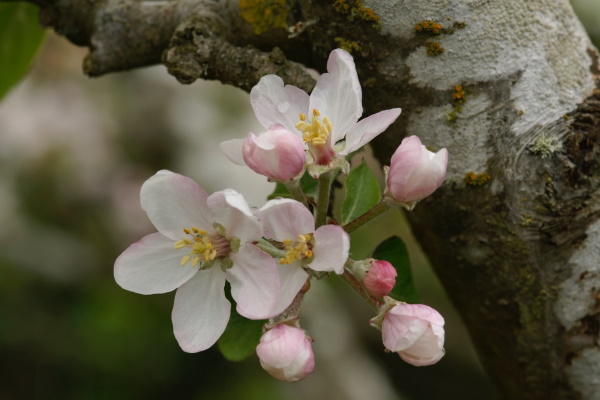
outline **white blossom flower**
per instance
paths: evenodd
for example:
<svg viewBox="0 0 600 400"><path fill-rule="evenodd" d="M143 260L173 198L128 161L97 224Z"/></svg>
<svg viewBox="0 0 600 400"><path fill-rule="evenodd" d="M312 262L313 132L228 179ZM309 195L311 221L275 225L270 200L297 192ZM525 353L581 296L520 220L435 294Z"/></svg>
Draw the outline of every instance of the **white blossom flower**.
<svg viewBox="0 0 600 400"><path fill-rule="evenodd" d="M362 92L352 55L341 49L335 49L330 55L327 65L328 72L320 76L310 96L299 88L291 85L284 85L283 80L275 75L264 76L252 90L250 96L252 106L261 125L267 129L276 124L281 125L288 130L300 134L307 146L309 173L315 177L328 170L339 167L347 174L349 166L344 157L363 146L385 130L400 114L401 108L385 110L358 121L362 114ZM240 164L243 139L235 139L222 143L221 148L233 162Z"/></svg>
<svg viewBox="0 0 600 400"><path fill-rule="evenodd" d="M304 271L303 266L315 271L334 272L338 274L343 273L345 263L348 257L350 244L349 235L338 225L324 225L315 230L314 218L310 211L299 202L291 199L275 199L266 203L259 211L259 217L263 224L266 237L284 243L285 256L280 259L278 269L280 274L281 288L279 301L274 311L279 313L284 311L291 303L308 278L308 274Z"/></svg>
<svg viewBox="0 0 600 400"><path fill-rule="evenodd" d="M240 194L230 189L215 193L210 196L190 178L167 171L160 171L144 183L141 189L141 205L158 231L143 238L126 249L116 260L114 273L117 283L127 290L142 294L164 293L177 289L172 316L175 335L182 349L187 352L196 352L204 350L213 345L223 332L230 316L230 303L225 296L224 287L226 279L231 285L231 293L237 304L237 312L250 319L262 319L274 316L272 311L279 297L280 282L276 264L273 258L250 243L262 238L262 226Z"/></svg>

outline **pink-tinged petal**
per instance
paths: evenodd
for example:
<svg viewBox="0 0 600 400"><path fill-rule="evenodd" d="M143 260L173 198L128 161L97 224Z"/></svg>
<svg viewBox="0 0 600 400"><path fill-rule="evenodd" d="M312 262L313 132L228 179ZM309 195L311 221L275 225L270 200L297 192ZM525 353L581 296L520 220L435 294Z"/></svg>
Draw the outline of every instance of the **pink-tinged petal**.
<svg viewBox="0 0 600 400"><path fill-rule="evenodd" d="M275 124L283 125L285 128L294 133L298 132L295 126L299 119L299 113L307 114L309 102L309 96L303 91L295 86L289 85L284 86L283 80L279 77L275 75L268 75L262 77L257 85L251 90L250 97L251 104L255 112L257 118L263 127L268 129Z"/></svg>
<svg viewBox="0 0 600 400"><path fill-rule="evenodd" d="M347 52L341 49L337 49L332 51L329 57L327 67L328 72L320 76L314 89L310 96L309 115L311 117L314 109L319 110L322 118L328 117L332 124L332 144L342 139L362 115L362 93L355 66L352 56Z"/></svg>
<svg viewBox="0 0 600 400"><path fill-rule="evenodd" d="M388 312L385 317L382 326L382 337L384 346L390 350L396 352L404 350L414 344L425 332L428 326L428 322L424 320L414 317L398 315L394 315Z"/></svg>
<svg viewBox="0 0 600 400"><path fill-rule="evenodd" d="M265 232L269 232L271 238L281 242L287 239L296 240L299 235L303 235L314 232L314 219L310 211L299 202L291 199L275 199L267 202L259 211L259 217L265 228Z"/></svg>
<svg viewBox="0 0 600 400"><path fill-rule="evenodd" d="M394 122L401 113L401 108L394 108L396 109L385 110L370 116L360 121L355 125L350 130L346 135L346 141L344 150L339 153L341 155L346 155L362 147L388 128L390 124Z"/></svg>
<svg viewBox="0 0 600 400"><path fill-rule="evenodd" d="M211 269L198 271L195 277L179 288L176 293L172 315L174 334L181 348L186 352L193 353L205 350L212 346L225 330L230 314L230 303L225 296L224 290L225 280L225 274L218 265L214 265Z"/></svg>
<svg viewBox="0 0 600 400"><path fill-rule="evenodd" d="M114 276L117 283L124 289L141 294L152 294L165 293L174 290L192 278L198 270L188 265L184 266L180 265L182 257L188 253L184 249L178 250L174 248L174 241L157 232L147 236L127 248L115 261Z"/></svg>
<svg viewBox="0 0 600 400"><path fill-rule="evenodd" d="M246 164L244 160L242 150L244 142L244 139L232 139L227 141L221 142L219 146L221 150L229 159L229 160L238 165L245 166Z"/></svg>
<svg viewBox="0 0 600 400"><path fill-rule="evenodd" d="M231 294L237 304L237 310L240 315L250 319L265 319L276 315L273 311L280 295L280 282L275 259L253 245L245 245L237 252L230 255L234 266L226 271L227 279L231 285Z"/></svg>
<svg viewBox="0 0 600 400"><path fill-rule="evenodd" d="M244 142L242 150L244 160L249 167L254 171L276 181L287 181L295 178L303 172L305 164L305 157L304 144L301 138L280 125L272 125L269 130L258 135L250 133Z"/></svg>
<svg viewBox="0 0 600 400"><path fill-rule="evenodd" d="M282 381L289 382L296 382L309 376L314 371L314 355L312 349L311 342L302 330L285 324L279 324L268 331L262 336L256 351L262 367L272 376Z"/></svg>
<svg viewBox="0 0 600 400"><path fill-rule="evenodd" d="M432 194L442 183L445 178L448 158L448 154L446 149L442 149L436 153L431 152L422 145L420 139L415 136L411 136L404 139L392 157L387 180L387 190L396 201L409 203L418 201Z"/></svg>
<svg viewBox="0 0 600 400"><path fill-rule="evenodd" d="M227 189L222 191L214 193L208 197L207 202L210 209L214 216L214 221L221 225L225 228L227 238L237 237L242 243L250 241L259 240L262 236L262 226L254 214L241 194L231 189Z"/></svg>
<svg viewBox="0 0 600 400"><path fill-rule="evenodd" d="M315 243L313 250L314 258L309 267L316 271L333 271L339 274L343 273L345 263L348 259L350 244L349 236L340 226L332 225L326 225L317 229L314 234Z"/></svg>
<svg viewBox="0 0 600 400"><path fill-rule="evenodd" d="M443 346L444 344L444 331L443 327L436 325L431 325L419 339L410 347L398 353L403 360L415 366L424 366L431 365L439 361L445 353Z"/></svg>
<svg viewBox="0 0 600 400"><path fill-rule="evenodd" d="M143 184L141 190L141 206L146 212L150 220L160 233L173 240L181 240L185 235L182 229L194 226L212 233L212 216L207 206L207 193L198 184L188 177L168 171L163 170L158 172Z"/></svg>
<svg viewBox="0 0 600 400"><path fill-rule="evenodd" d="M282 264L277 266L278 271L281 284L281 289L278 301L273 311L273 315L279 315L290 305L300 290L306 282L309 276L301 267L301 261L296 261L290 264Z"/></svg>

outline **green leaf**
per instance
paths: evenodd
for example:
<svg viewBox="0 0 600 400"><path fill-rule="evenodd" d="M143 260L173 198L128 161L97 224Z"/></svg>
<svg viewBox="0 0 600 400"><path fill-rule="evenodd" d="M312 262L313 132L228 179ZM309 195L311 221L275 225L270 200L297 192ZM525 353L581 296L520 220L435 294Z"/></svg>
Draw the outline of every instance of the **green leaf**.
<svg viewBox="0 0 600 400"><path fill-rule="evenodd" d="M310 197L314 199L317 197L318 189L318 180L315 179L307 173L305 173L300 180L300 184L306 196ZM274 192L270 194L267 198L270 200L278 197L287 198L292 198L291 194L283 184L278 182L275 187Z"/></svg>
<svg viewBox="0 0 600 400"><path fill-rule="evenodd" d="M38 19L38 7L30 4L20 2L18 3L6 3L0 4L0 98L2 98L26 73L44 37L45 32L40 26Z"/></svg>
<svg viewBox="0 0 600 400"><path fill-rule="evenodd" d="M346 181L346 196L342 204L341 215L341 224L344 225L352 221L372 208L380 202L380 189L375 177L364 162L360 166L351 171Z"/></svg>
<svg viewBox="0 0 600 400"><path fill-rule="evenodd" d="M384 260L389 262L395 267L397 274L396 283L389 296L397 300L413 304L420 303L419 296L413 282L408 252L405 243L398 237L391 237L380 244L373 253L373 259Z"/></svg>
<svg viewBox="0 0 600 400"><path fill-rule="evenodd" d="M243 317L235 311L233 306L231 316L225 331L218 341L218 347L225 358L230 361L241 361L249 356L254 352L262 334L262 326L267 322L263 320L250 320Z"/></svg>

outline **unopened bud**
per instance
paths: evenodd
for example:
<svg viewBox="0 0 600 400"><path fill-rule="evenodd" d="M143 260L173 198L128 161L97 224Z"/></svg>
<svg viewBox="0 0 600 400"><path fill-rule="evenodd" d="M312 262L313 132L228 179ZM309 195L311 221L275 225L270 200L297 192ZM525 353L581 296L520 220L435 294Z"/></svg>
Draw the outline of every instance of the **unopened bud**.
<svg viewBox="0 0 600 400"><path fill-rule="evenodd" d="M369 294L375 297L382 297L390 293L394 286L396 281L397 272L393 265L384 260L373 260L369 269L362 279L362 283Z"/></svg>

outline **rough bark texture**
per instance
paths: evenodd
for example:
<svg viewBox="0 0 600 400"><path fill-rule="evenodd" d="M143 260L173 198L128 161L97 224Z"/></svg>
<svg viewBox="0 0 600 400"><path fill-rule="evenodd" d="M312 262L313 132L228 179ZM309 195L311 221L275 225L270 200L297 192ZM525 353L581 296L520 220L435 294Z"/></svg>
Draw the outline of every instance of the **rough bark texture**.
<svg viewBox="0 0 600 400"><path fill-rule="evenodd" d="M375 153L384 164L405 135L419 135L425 144L450 150L449 169L445 186L409 214L413 229L467 323L487 371L507 399L600 399L600 178L600 93L596 92L598 73L598 55L565 0L492 1L478 0L387 0L287 1L195 1L151 2L64 0L40 0L42 21L78 44L92 48L84 68L91 76L163 61L173 75L186 84L198 78L218 79L249 90L263 74L275 73L299 87L310 89L315 82L304 66L322 70L328 53L337 46L352 50L363 86L365 114L400 106L404 111L398 122L374 143ZM297 35L289 39L286 25Z"/></svg>

